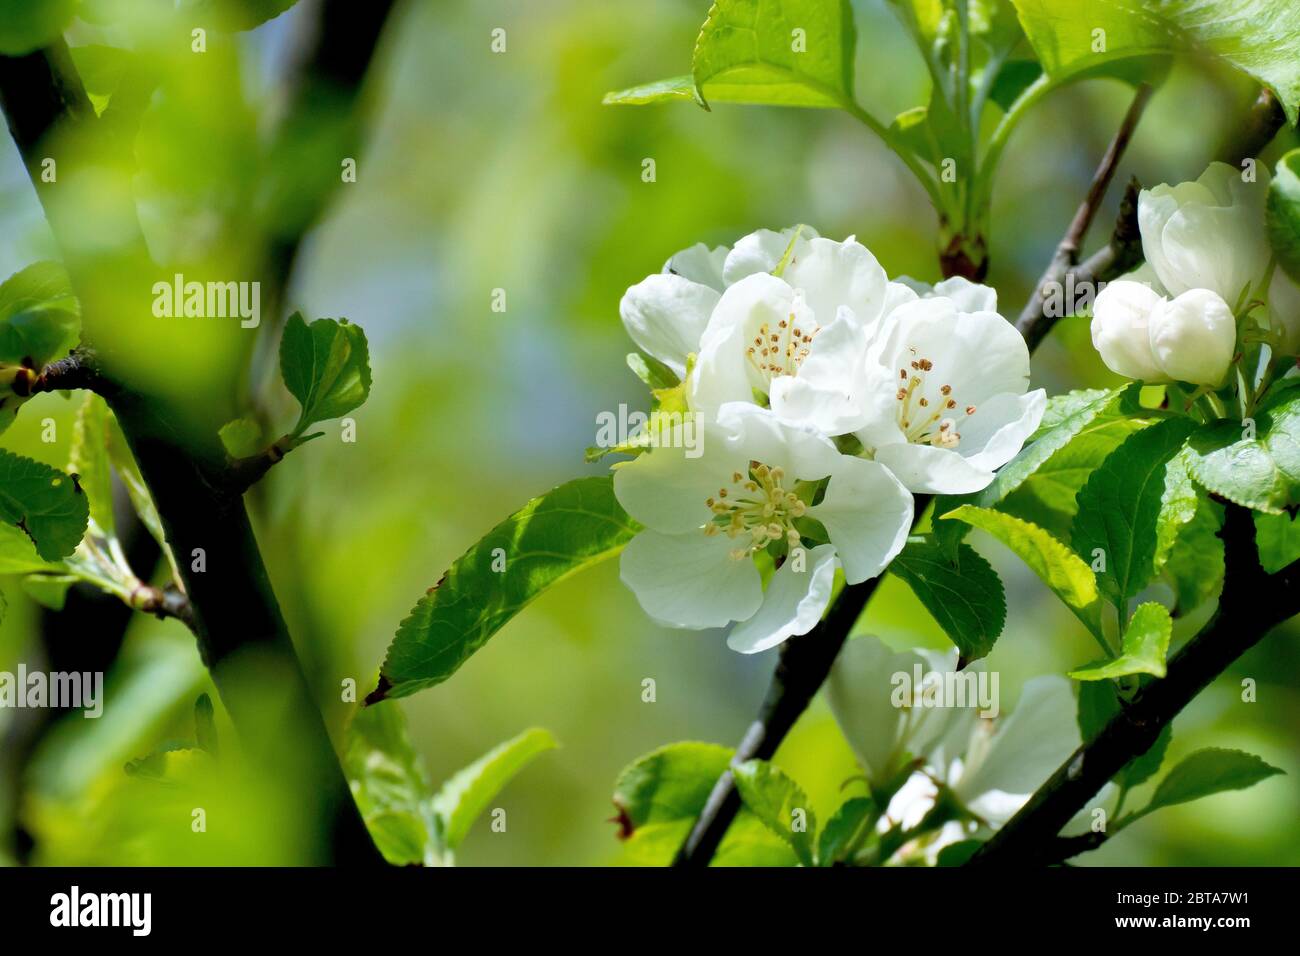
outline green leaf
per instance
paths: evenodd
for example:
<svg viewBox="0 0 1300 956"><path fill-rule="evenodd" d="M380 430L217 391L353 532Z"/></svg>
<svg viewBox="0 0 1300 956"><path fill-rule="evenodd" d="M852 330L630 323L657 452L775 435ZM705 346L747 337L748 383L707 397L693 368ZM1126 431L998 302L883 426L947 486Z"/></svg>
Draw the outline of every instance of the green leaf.
<svg viewBox="0 0 1300 956"><path fill-rule="evenodd" d="M73 294L66 270L57 262L43 261L30 265L11 276L0 285L0 364L21 364L38 372L51 362L66 355L80 340L80 305Z"/></svg>
<svg viewBox="0 0 1300 956"><path fill-rule="evenodd" d="M64 572L67 568L60 562L48 561L39 556L31 538L15 525L0 522L0 575L21 574L36 572Z"/></svg>
<svg viewBox="0 0 1300 956"><path fill-rule="evenodd" d="M108 417L108 455L113 468L127 491L136 514L158 544L172 569L174 580L182 580L174 556L168 544L157 508L119 425L110 410Z"/></svg>
<svg viewBox="0 0 1300 956"><path fill-rule="evenodd" d="M68 471L76 476L88 502L90 518L106 536L112 537L115 529L112 496L112 475L108 452L110 412L104 400L98 395L87 393L76 415Z"/></svg>
<svg viewBox="0 0 1300 956"><path fill-rule="evenodd" d="M890 566L890 571L907 583L959 650L963 661L968 662L984 657L990 652L1005 623L1006 607L1002 582L988 562L966 544L959 545L956 561L950 560L939 545L931 541L912 539Z"/></svg>
<svg viewBox="0 0 1300 956"><path fill-rule="evenodd" d="M292 436L299 437L311 424L340 417L357 408L368 398L371 384L367 342L363 330L345 320L319 319L308 325L299 313L294 313L286 323L280 348L280 360L282 376L289 391L300 402L301 412Z"/></svg>
<svg viewBox="0 0 1300 956"><path fill-rule="evenodd" d="M998 472L991 484L978 493L956 496L947 495L936 498L934 515L943 515L966 503L991 509L1022 488L1043 500L1046 508L1003 508L1058 535L1065 534L1075 509L1074 497L1088 475L1129 431L1128 419L1119 417L1136 407L1137 385L1130 385L1115 389L1074 391L1050 399L1039 427L1026 446ZM936 536L945 546L954 547L967 531L963 523L937 523ZM1123 420L1124 434L1109 441L1097 438L1107 425ZM1059 511L1065 515L1064 529L1059 521L1044 520L1043 511Z"/></svg>
<svg viewBox="0 0 1300 956"><path fill-rule="evenodd" d="M842 803L822 829L818 839L817 862L819 866L830 866L842 861L854 841L875 817L875 803L868 797L853 797Z"/></svg>
<svg viewBox="0 0 1300 956"><path fill-rule="evenodd" d="M618 91L613 91L606 94L601 102L608 105L641 105L679 100L685 100L699 103L693 76L689 74L643 84Z"/></svg>
<svg viewBox="0 0 1300 956"><path fill-rule="evenodd" d="M239 418L228 422L219 429L219 436L228 455L235 459L250 457L258 453L262 446L262 430L258 422L249 418Z"/></svg>
<svg viewBox="0 0 1300 956"><path fill-rule="evenodd" d="M1300 103L1300 62L1293 53L1300 45L1300 6L1268 0L1163 0L1159 4L1135 3L1129 0L1013 0L1030 43L1048 74L1059 80L1108 62L1143 55L1182 52L1206 53L1217 56L1274 90L1294 125Z"/></svg>
<svg viewBox="0 0 1300 956"><path fill-rule="evenodd" d="M1135 816L1143 816L1159 808L1192 801L1221 792L1248 788L1265 779L1284 772L1255 756L1241 751L1218 748L1208 748L1192 753L1171 770L1160 782L1147 806Z"/></svg>
<svg viewBox="0 0 1300 956"><path fill-rule="evenodd" d="M1250 435L1243 422L1221 421L1205 425L1189 438L1187 457L1188 468L1196 482L1209 491L1254 510L1277 514L1300 503L1300 388L1289 388L1266 400L1253 418L1254 436Z"/></svg>
<svg viewBox="0 0 1300 956"><path fill-rule="evenodd" d="M1300 558L1300 523L1295 516L1285 514L1277 515L1254 512L1256 540L1262 567L1269 574L1275 573Z"/></svg>
<svg viewBox="0 0 1300 956"><path fill-rule="evenodd" d="M133 57L131 51L114 46L92 44L71 47L69 51L87 94L97 113L102 114L119 86Z"/></svg>
<svg viewBox="0 0 1300 956"><path fill-rule="evenodd" d="M298 0L198 0L195 21L205 25L211 24L221 31L236 32L250 30L290 9Z"/></svg>
<svg viewBox="0 0 1300 956"><path fill-rule="evenodd" d="M1224 544L1218 533L1222 523L1222 507L1200 493L1194 518L1181 528L1165 562L1163 572L1173 586L1176 598L1176 614L1190 612L1217 595L1222 588L1225 570L1224 561ZM1266 517L1256 513L1256 517Z"/></svg>
<svg viewBox="0 0 1300 956"><path fill-rule="evenodd" d="M1201 497L1187 469L1185 456L1177 455L1168 464L1165 474L1165 487L1162 494L1156 532L1156 547L1153 557L1153 569L1158 572L1163 568L1181 532L1195 517Z"/></svg>
<svg viewBox="0 0 1300 956"><path fill-rule="evenodd" d="M790 845L803 866L815 866L815 837L817 829L815 815L803 790L779 768L760 760L750 760L732 768L737 788L744 803L772 832Z"/></svg>
<svg viewBox="0 0 1300 956"><path fill-rule="evenodd" d="M1072 546L1076 553L1090 561L1101 555L1105 565L1098 573L1099 588L1110 601L1119 606L1148 583L1153 575L1159 525L1169 463L1182 447L1193 426L1189 419L1168 419L1129 436L1093 473L1077 495L1078 509L1072 528Z"/></svg>
<svg viewBox="0 0 1300 956"><path fill-rule="evenodd" d="M397 703L363 708L355 713L347 729L344 748L344 768L359 809L378 847L388 862L397 865L406 865L438 862L437 830L433 813L431 790L422 760L411 745L402 713Z"/></svg>
<svg viewBox="0 0 1300 956"><path fill-rule="evenodd" d="M682 383L675 372L664 363L642 352L632 352L627 355L627 364L637 377L653 391L661 391L675 388Z"/></svg>
<svg viewBox="0 0 1300 956"><path fill-rule="evenodd" d="M433 810L439 822L443 843L448 849L455 850L468 833L472 825L504 786L540 754L559 746L550 732L541 728L531 728L501 744L451 777L433 799Z"/></svg>
<svg viewBox="0 0 1300 956"><path fill-rule="evenodd" d="M1285 154L1278 162L1275 174L1270 184L1266 208L1266 219L1271 245L1278 262L1290 277L1300 282L1300 149L1295 149Z"/></svg>
<svg viewBox="0 0 1300 956"><path fill-rule="evenodd" d="M640 757L622 771L615 784L613 800L627 835L644 826L695 819L704 806L708 796L717 781L729 768L733 750L719 745L697 742L681 742L667 745Z"/></svg>
<svg viewBox="0 0 1300 956"><path fill-rule="evenodd" d="M967 839L946 846L940 850L936 860L936 867L957 867L964 866L979 848L983 845L984 841L976 839Z"/></svg>
<svg viewBox="0 0 1300 956"><path fill-rule="evenodd" d="M1096 662L1070 672L1069 677L1082 681L1092 681L1112 679L1140 673L1149 674L1163 678L1166 671L1166 657L1172 632L1172 620L1168 609L1154 601L1139 605L1129 621L1122 639L1121 654L1113 660Z"/></svg>
<svg viewBox="0 0 1300 956"><path fill-rule="evenodd" d="M573 480L532 501L497 526L452 565L439 582L422 597L399 628L382 667L380 686L367 700L404 696L444 681L537 595L569 576L619 552L640 528L618 505L609 476Z"/></svg>
<svg viewBox="0 0 1300 956"><path fill-rule="evenodd" d="M219 746L216 727L214 706L209 695L205 693L199 696L195 703L195 716L196 740L199 748L215 756L219 753Z"/></svg>
<svg viewBox="0 0 1300 956"><path fill-rule="evenodd" d="M72 553L86 532L89 515L87 499L74 478L45 464L0 449L0 519L20 527L34 543L37 553L47 561L55 561Z"/></svg>
<svg viewBox="0 0 1300 956"><path fill-rule="evenodd" d="M71 22L76 12L79 0L0 0L0 54L8 56L20 56L34 51L49 44L61 35Z"/></svg>
<svg viewBox="0 0 1300 956"><path fill-rule="evenodd" d="M40 605L54 611L62 611L64 607L68 588L80 579L74 575L56 575L32 574L23 578L22 587L25 593Z"/></svg>
<svg viewBox="0 0 1300 956"><path fill-rule="evenodd" d="M940 517L960 521L985 531L1000 541L1019 557L1067 604L1080 609L1092 604L1098 597L1096 578L1090 567L1061 542L1037 526L1010 515L971 505L965 505Z"/></svg>
<svg viewBox="0 0 1300 956"><path fill-rule="evenodd" d="M770 105L843 108L853 104L854 49L856 40L851 6L848 0L716 0L696 42L692 73L701 100Z"/></svg>
<svg viewBox="0 0 1300 956"><path fill-rule="evenodd" d="M670 744L642 756L622 771L616 783L613 797L624 842L624 862L636 865L665 866L671 862L690 831L719 777L729 769L733 749L708 743L684 742ZM775 836L748 810L743 807L721 842L710 865L717 866L790 866L798 862L788 844Z"/></svg>

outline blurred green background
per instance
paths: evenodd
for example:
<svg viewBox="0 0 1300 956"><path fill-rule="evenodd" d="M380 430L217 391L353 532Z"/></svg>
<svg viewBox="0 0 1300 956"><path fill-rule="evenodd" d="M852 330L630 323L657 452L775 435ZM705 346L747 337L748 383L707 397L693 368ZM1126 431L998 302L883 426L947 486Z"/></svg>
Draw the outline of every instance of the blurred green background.
<svg viewBox="0 0 1300 956"><path fill-rule="evenodd" d="M677 104L639 108L601 106L605 91L686 71L707 0L417 0L399 5L372 70L373 105L355 184L346 184L304 247L287 300L310 316L347 316L369 334L375 383L350 445L332 432L277 467L252 499L260 543L292 631L333 730L339 734L352 707L338 699L346 677L368 689L397 623L454 558L523 501L571 477L603 470L581 461L602 410L645 406L644 389L623 363L630 348L616 310L622 292L693 242L728 243L754 229L808 222L833 239L856 233L891 274L937 280L934 214L902 165L853 119L839 112ZM730 653L720 634L665 630L648 623L611 561L549 592L505 628L449 682L400 702L435 782L529 725L552 729L563 749L543 756L504 791L505 834L480 821L457 857L461 865L607 864L621 859L609 794L620 767L663 742L691 739L734 744L753 715L776 656ZM191 736L193 699L209 685L185 629L137 615L111 671L103 719L67 718L33 741L28 713L0 710L0 859L52 864L291 861L297 852L293 798L254 774L227 791L204 843L190 838L183 789L128 777L122 766L170 739ZM1204 746L1243 747L1289 773L1255 788L1156 813L1081 864L1294 864L1300 861L1300 631L1294 621L1260 644L1178 718L1168 761ZM1037 107L1013 138L995 188L990 277L1006 314L1015 315L1077 205L1132 94L1117 82L1097 81L1059 92ZM235 101L200 88L183 111L153 107L137 150L155 174L198 153L213 160L195 209L228 207L221 183L254 175L238 159L278 92L282 62L306 15L298 8L241 37L226 66L237 77ZM1252 91L1242 79L1181 63L1155 97L1120 171L1148 184L1194 178L1214 155ZM1002 672L1005 709L1030 675L1063 672L1095 655L1085 632L1029 571L988 539L974 539L1008 584L1008 625L987 665ZM925 101L927 82L921 62L883 0L858 0L857 98L880 118ZM0 275L58 253L16 151L7 138L0 146ZM820 699L777 755L826 815L855 766ZM1088 343L1086 319L1063 321L1035 358L1035 379L1051 393L1110 381ZM66 463L74 402L47 394L29 403L0 445L61 466ZM898 647L947 643L903 584L889 578L860 626ZM40 666L42 615L13 579L0 581L9 609L0 628L0 670ZM168 179L156 174L133 183L147 210L174 211ZM173 244L201 235L201 218L188 217ZM1240 703L1241 678L1258 681L1258 703ZM1114 218L1116 194L1099 218L1094 242ZM492 29L506 29L507 52L490 52ZM57 442L40 441L44 418L57 421ZM642 182L642 159L656 160L656 182ZM507 290L507 312L490 310L496 288ZM656 680L657 701L642 702L643 679ZM90 649L100 636L91 629L76 637Z"/></svg>

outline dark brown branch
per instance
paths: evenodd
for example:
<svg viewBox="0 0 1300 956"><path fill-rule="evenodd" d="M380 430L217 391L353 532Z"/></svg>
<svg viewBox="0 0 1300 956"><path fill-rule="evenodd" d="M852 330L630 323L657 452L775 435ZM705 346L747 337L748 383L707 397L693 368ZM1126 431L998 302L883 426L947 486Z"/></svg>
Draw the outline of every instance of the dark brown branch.
<svg viewBox="0 0 1300 956"><path fill-rule="evenodd" d="M1152 87L1141 83L1118 130L1107 149L1084 198L1029 301L1015 324L1033 350L1060 316L1046 306L1067 284L1067 273L1074 273L1070 285L1075 289L1088 288L1121 274L1136 254L1140 262L1140 238L1137 234L1135 197L1126 194L1124 207L1111 240L1099 255L1104 257L1076 269L1083 241L1116 173L1120 161L1152 94ZM1072 303L1060 309L1063 314L1072 311Z"/></svg>
<svg viewBox="0 0 1300 956"><path fill-rule="evenodd" d="M240 497L222 489L225 459L214 432L178 430L175 409L118 381L106 395L157 505L169 545L178 557L200 653L254 762L272 769L297 795L303 811L318 827L315 862L383 864L358 812L321 716L302 672ZM0 56L0 105L43 203L48 198L39 181L43 144L49 141L62 160L76 162L82 156L58 154L68 143L101 132L61 40L48 49L18 58ZM112 224L128 236L122 248L103 258L77 242L82 224L75 216L45 207L87 319L105 307L100 285L111 280L117 263L142 261L147 252L132 213ZM267 697L247 684L251 669L276 689L277 740L266 735ZM49 137L56 127L75 127L79 137ZM94 342L101 352L113 348L114 342Z"/></svg>
<svg viewBox="0 0 1300 956"><path fill-rule="evenodd" d="M750 759L769 760L799 717L806 709L824 681L853 626L880 582L880 577L855 585L846 586L823 621L807 634L789 639L782 645L774 674L758 715L748 728L732 759L733 766ZM719 778L691 832L673 863L679 866L707 866L741 805L732 773L728 771Z"/></svg>
<svg viewBox="0 0 1300 956"><path fill-rule="evenodd" d="M1259 564L1251 512L1229 503L1221 533L1225 547L1225 584L1218 608L1208 624L1170 660L1165 677L1147 684L1094 738L1077 749L1015 815L973 856L967 865L1040 865L1046 862L1061 828L1116 774L1133 759L1149 751L1162 731L1193 698L1276 626L1300 612L1300 561L1270 576Z"/></svg>
<svg viewBox="0 0 1300 956"><path fill-rule="evenodd" d="M232 493L242 494L264 477L267 472L297 446L291 436L286 435L279 439L262 452L252 456L228 460L226 471L226 486Z"/></svg>

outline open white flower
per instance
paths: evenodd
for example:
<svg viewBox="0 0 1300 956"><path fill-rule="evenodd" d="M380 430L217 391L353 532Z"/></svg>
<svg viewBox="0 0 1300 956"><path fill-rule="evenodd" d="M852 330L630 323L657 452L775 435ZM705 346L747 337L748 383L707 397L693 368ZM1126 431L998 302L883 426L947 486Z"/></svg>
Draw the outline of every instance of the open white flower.
<svg viewBox="0 0 1300 956"><path fill-rule="evenodd" d="M838 655L827 681L827 695L833 714L858 759L873 791L890 784L909 760L927 760L933 749L947 737L964 712L955 708L896 707L896 675L913 675L918 664L924 674L940 675L955 672L958 655L955 649L947 653L923 649L895 652L871 634L850 639Z"/></svg>
<svg viewBox="0 0 1300 956"><path fill-rule="evenodd" d="M992 311L961 312L950 299L932 296L905 304L891 311L871 352L868 420L857 432L867 454L890 469L911 491L950 494L970 493L991 483L996 469L1011 459L1037 427L1047 406L1044 389L1029 391L1030 354L1022 337L1003 317Z"/></svg>
<svg viewBox="0 0 1300 956"><path fill-rule="evenodd" d="M1208 288L1192 288L1169 300L1141 278L1150 273L1139 272L1106 285L1094 303L1091 325L1092 340L1106 365L1118 374L1152 383L1179 381L1216 387L1224 381L1235 351L1237 332L1232 310L1222 297Z"/></svg>
<svg viewBox="0 0 1300 956"><path fill-rule="evenodd" d="M820 238L797 240L780 276L756 271L728 288L716 306L701 339L697 370L690 383L689 398L692 409L709 417L729 401L753 401L755 395L766 396L778 418L797 424L806 424L829 436L848 434L865 421L865 365L868 346L878 334L883 318L901 303L917 298L907 286L890 282L881 266L867 249L851 237L842 243Z"/></svg>
<svg viewBox="0 0 1300 956"><path fill-rule="evenodd" d="M836 566L842 567L848 583L858 583L880 574L905 544L913 516L913 498L883 466L841 454L826 437L781 421L770 411L753 404L731 403L721 408L716 422L705 422L698 457L690 458L671 440L616 469L614 487L619 503L646 528L624 548L620 574L651 618L667 626L698 629L721 627L736 621L727 644L742 653L758 652L813 629L829 602ZM765 588L757 559L778 563ZM827 479L823 494L814 495L822 479Z"/></svg>
<svg viewBox="0 0 1300 956"><path fill-rule="evenodd" d="M895 675L910 674L919 661L926 678L942 684L956 674L957 651L942 654L925 650L892 652L874 636L851 639L839 656L828 682L828 698L835 718L862 765L873 788L890 783L913 760L918 768L891 797L881 830L899 823L905 830L917 826L935 804L941 785L969 815L967 820L951 821L924 839L924 854L932 863L941 847L969 836L974 828L997 829L1012 816L1082 742L1075 718L1076 704L1068 680L1054 675L1027 680L1015 710L992 719L979 717L979 707L895 707ZM1085 814L1065 828L1076 833L1085 822ZM1108 802L1113 788L1107 787L1093 804Z"/></svg>
<svg viewBox="0 0 1300 956"><path fill-rule="evenodd" d="M731 248L721 246L711 249L701 242L672 256L665 264L661 273L652 275L627 290L620 303L620 314L627 331L638 347L671 368L682 378L685 374L687 356L699 350L701 337L722 294L728 286L756 272L769 272L776 267L797 232L795 227L779 231L761 230L744 237ZM799 244L805 244L818 234L804 225L799 231Z"/></svg>
<svg viewBox="0 0 1300 956"><path fill-rule="evenodd" d="M1271 177L1266 167L1259 165L1255 182L1245 182L1242 170L1216 161L1195 181L1173 185L1163 184L1139 193L1138 220L1145 256L1166 293L1174 297L1193 289L1210 289L1232 307L1243 301L1242 295L1265 279L1271 256L1264 224L1264 207Z"/></svg>

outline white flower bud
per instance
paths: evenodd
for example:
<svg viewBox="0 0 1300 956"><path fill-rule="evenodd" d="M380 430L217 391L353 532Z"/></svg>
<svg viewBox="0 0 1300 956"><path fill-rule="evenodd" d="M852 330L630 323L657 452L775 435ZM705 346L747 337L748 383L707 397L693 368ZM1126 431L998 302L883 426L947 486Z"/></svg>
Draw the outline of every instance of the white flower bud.
<svg viewBox="0 0 1300 956"><path fill-rule="evenodd" d="M1091 327L1092 341L1108 368L1121 375L1150 382L1166 382L1170 380L1160 367L1153 352L1148 327L1151 315L1166 301L1148 286L1140 282L1120 279L1109 283L1098 295L1094 303Z"/></svg>
<svg viewBox="0 0 1300 956"><path fill-rule="evenodd" d="M1263 209L1270 177L1262 165L1254 182L1244 182L1241 170L1222 163L1213 163L1196 181L1172 185L1162 184L1139 194L1138 217L1144 253L1166 290L1174 296L1195 288L1210 289L1233 306L1247 287L1255 287L1265 276L1271 253L1263 226Z"/></svg>
<svg viewBox="0 0 1300 956"><path fill-rule="evenodd" d="M1300 287L1278 266L1270 281L1267 306L1270 328L1280 328L1282 332L1282 342L1278 350L1279 354L1286 356L1295 356L1300 353Z"/></svg>
<svg viewBox="0 0 1300 956"><path fill-rule="evenodd" d="M1232 309L1218 294L1207 289L1192 289L1157 307L1149 317L1149 329L1151 349L1159 365L1171 379L1199 385L1220 386L1225 378L1234 353L1236 338L1236 324Z"/></svg>

